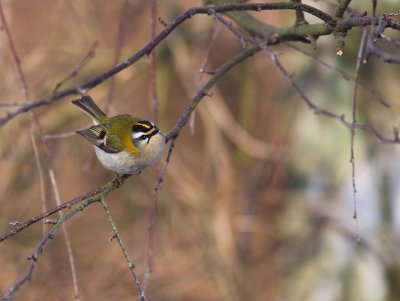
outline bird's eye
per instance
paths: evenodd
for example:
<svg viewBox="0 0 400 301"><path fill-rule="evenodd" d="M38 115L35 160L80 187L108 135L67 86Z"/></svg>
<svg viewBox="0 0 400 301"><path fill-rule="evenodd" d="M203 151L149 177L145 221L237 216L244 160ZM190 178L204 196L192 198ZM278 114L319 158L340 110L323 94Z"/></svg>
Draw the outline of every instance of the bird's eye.
<svg viewBox="0 0 400 301"><path fill-rule="evenodd" d="M134 142L138 143L142 143L143 141L147 141L147 144L149 144L151 138L159 132L159 129L151 122L146 120L142 120L133 125L131 134Z"/></svg>

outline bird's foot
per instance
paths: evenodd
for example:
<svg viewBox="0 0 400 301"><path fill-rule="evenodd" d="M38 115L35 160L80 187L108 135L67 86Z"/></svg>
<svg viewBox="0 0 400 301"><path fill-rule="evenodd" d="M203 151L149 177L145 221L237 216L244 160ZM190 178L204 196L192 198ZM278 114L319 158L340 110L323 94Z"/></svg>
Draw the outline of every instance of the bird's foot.
<svg viewBox="0 0 400 301"><path fill-rule="evenodd" d="M116 183L116 188L119 188L123 185L127 178L128 179L131 175L129 174L125 174L121 175L117 173L116 174L115 172L116 176L113 181L114 181L115 185Z"/></svg>

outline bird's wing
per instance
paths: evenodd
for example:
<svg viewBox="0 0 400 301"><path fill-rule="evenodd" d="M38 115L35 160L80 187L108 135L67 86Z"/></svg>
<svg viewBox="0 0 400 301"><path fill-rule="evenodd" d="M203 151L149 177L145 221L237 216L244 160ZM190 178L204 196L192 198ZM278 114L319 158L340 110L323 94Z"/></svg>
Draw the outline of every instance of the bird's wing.
<svg viewBox="0 0 400 301"><path fill-rule="evenodd" d="M100 125L95 125L87 129L76 131L81 135L90 142L98 147L104 151L108 153L117 153L121 151L123 147L119 139L112 135L111 136L107 135L107 130L104 126Z"/></svg>

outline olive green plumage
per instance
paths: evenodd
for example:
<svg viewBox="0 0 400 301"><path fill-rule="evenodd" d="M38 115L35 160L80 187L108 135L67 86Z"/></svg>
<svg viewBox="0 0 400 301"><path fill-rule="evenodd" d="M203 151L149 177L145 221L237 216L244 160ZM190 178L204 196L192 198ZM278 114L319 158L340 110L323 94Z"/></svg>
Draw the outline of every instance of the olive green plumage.
<svg viewBox="0 0 400 301"><path fill-rule="evenodd" d="M139 173L145 168L150 165L161 156L165 148L166 141L165 136L152 122L126 114L109 117L99 108L89 96L82 96L84 97L72 101L72 103L80 108L93 118L95 125L83 130L76 131L94 145L97 157L106 168L110 169L119 174L130 174Z"/></svg>

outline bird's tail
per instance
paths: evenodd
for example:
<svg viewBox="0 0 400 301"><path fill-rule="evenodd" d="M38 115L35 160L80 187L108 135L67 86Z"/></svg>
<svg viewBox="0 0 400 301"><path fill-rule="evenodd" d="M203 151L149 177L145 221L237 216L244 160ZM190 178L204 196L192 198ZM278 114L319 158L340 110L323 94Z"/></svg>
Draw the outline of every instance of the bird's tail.
<svg viewBox="0 0 400 301"><path fill-rule="evenodd" d="M106 115L95 103L90 96L86 95L85 95L80 98L81 99L72 100L72 103L80 108L88 114L95 119L100 122L102 122L102 121Z"/></svg>

